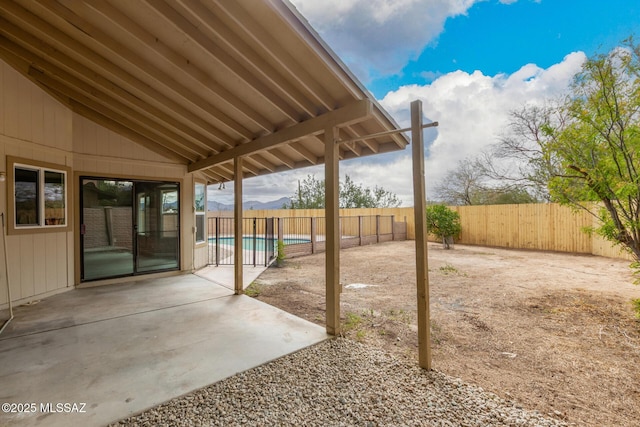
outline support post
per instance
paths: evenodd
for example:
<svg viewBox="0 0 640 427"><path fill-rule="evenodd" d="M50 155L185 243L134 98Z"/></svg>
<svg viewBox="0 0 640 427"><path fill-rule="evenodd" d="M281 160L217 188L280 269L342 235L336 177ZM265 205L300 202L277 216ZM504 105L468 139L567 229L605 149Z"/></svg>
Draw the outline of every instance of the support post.
<svg viewBox="0 0 640 427"><path fill-rule="evenodd" d="M277 235L277 240L280 241L284 241L284 218L280 217L277 218L278 222Z"/></svg>
<svg viewBox="0 0 640 427"><path fill-rule="evenodd" d="M325 272L326 282L326 329L328 334L335 335L340 334L340 261L339 200L339 168L338 147L337 143L338 135L338 128L330 124L325 130L324 138L325 142L324 156L325 160L325 210L326 232Z"/></svg>
<svg viewBox="0 0 640 427"><path fill-rule="evenodd" d="M419 364L423 369L431 370L431 348L430 325L429 290L426 221L426 202L423 135L422 126L422 104L420 100L411 102L412 146L413 180L415 228L417 296Z"/></svg>
<svg viewBox="0 0 640 427"><path fill-rule="evenodd" d="M242 158L237 156L234 160L234 292L237 296L243 294L243 205L242 207L243 190L242 186L243 182Z"/></svg>

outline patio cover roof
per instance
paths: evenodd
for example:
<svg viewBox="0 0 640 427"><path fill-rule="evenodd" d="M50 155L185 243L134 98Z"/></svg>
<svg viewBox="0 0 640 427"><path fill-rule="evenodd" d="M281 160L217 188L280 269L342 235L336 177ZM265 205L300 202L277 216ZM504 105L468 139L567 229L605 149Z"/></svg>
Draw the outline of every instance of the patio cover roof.
<svg viewBox="0 0 640 427"><path fill-rule="evenodd" d="M340 128L339 139L345 140L396 129L394 122L287 0L242 1L190 0L0 0L0 57L72 110L168 158L188 166L189 172L202 171L212 183L234 180L234 157L242 157L242 176L248 177L324 163L324 132L329 124ZM403 149L409 142L401 133L340 144L338 157L345 159Z"/></svg>

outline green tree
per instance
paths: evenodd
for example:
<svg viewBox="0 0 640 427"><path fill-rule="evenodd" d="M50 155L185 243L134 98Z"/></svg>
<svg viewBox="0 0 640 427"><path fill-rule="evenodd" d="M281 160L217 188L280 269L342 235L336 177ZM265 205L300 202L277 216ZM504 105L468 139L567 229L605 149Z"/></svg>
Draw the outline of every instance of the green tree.
<svg viewBox="0 0 640 427"><path fill-rule="evenodd" d="M565 126L549 130L555 136L543 149L560 159L560 171L550 181L549 186L552 197L561 203L587 210L599 218L601 225L593 230L632 253L636 260L640 260L640 53L640 47L629 40L625 49L618 49L607 55L599 55L587 61L572 85L572 95L563 106L571 120ZM589 205L588 201L599 201Z"/></svg>
<svg viewBox="0 0 640 427"><path fill-rule="evenodd" d="M460 217L458 213L441 204L432 205L426 207L426 219L427 231L437 237L442 239L445 249L449 249L454 237L458 236L461 231Z"/></svg>
<svg viewBox="0 0 640 427"><path fill-rule="evenodd" d="M621 246L640 262L640 47L628 38L623 47L606 54L599 54L587 60L575 78L566 98L543 108L528 106L512 117L510 140L501 140L503 157L512 161L522 173L517 178L530 183L547 181L550 199L578 209L584 209L599 219L600 225L590 230Z"/></svg>
<svg viewBox="0 0 640 427"><path fill-rule="evenodd" d="M282 206L287 209L317 209L324 208L325 203L324 192L324 180L317 180L314 175L308 175L302 182L298 181L298 188L296 193L291 198L289 203Z"/></svg>
<svg viewBox="0 0 640 427"><path fill-rule="evenodd" d="M344 182L340 183L339 192L339 206L342 208L364 208L387 207L398 207L401 203L396 194L377 186L372 189L361 184L357 184L347 175ZM290 202L285 204L284 208L297 209L316 209L325 207L324 190L324 180L318 180L312 175L308 175L303 181L298 183L298 190L291 198Z"/></svg>

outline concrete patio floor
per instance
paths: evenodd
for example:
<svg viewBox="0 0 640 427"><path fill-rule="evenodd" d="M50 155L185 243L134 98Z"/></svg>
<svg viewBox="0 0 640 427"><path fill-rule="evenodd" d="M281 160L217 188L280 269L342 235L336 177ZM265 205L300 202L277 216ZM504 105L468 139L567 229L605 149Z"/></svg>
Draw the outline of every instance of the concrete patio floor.
<svg viewBox="0 0 640 427"><path fill-rule="evenodd" d="M209 270L202 273L217 280L218 284L194 274L146 280L131 283L74 290L14 309L14 319L0 336L0 403L35 404L16 412L0 411L0 425L94 426L105 425L189 392L321 341L328 337L323 328L246 296L234 296L228 281L228 272ZM251 272L245 272L245 286L253 280ZM66 414L65 409L84 411Z"/></svg>

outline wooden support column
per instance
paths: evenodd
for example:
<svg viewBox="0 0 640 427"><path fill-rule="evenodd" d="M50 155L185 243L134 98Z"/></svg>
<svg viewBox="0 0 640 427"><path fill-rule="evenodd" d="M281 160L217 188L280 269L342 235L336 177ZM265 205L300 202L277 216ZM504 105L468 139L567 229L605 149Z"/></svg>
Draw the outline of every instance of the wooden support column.
<svg viewBox="0 0 640 427"><path fill-rule="evenodd" d="M340 258L339 202L339 169L338 146L336 142L338 138L338 128L334 126L327 126L325 133L325 149L324 153L325 165L325 210L326 232L325 272L326 280L326 330L328 334L336 335L340 333Z"/></svg>
<svg viewBox="0 0 640 427"><path fill-rule="evenodd" d="M417 294L418 326L419 364L423 369L431 370L431 347L430 324L429 291L426 220L426 202L423 135L422 120L422 102L417 100L411 103L412 145L413 180L415 228Z"/></svg>
<svg viewBox="0 0 640 427"><path fill-rule="evenodd" d="M243 205L242 201L243 195L243 190L242 186L243 182L242 161L242 157L235 157L234 162L234 238L234 291L237 296L243 294Z"/></svg>

